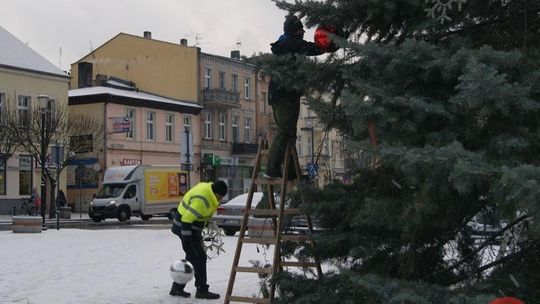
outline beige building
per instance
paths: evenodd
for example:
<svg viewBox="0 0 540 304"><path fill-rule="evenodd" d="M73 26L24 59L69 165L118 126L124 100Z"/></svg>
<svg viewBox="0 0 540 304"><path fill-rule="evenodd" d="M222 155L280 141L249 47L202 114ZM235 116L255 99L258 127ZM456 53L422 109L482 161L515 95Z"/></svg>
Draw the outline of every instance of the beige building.
<svg viewBox="0 0 540 304"><path fill-rule="evenodd" d="M241 60L239 51L231 51L231 58L201 53L201 69L201 97L204 108L200 115L201 131L201 151L203 158L201 169L201 179L206 180L220 179L226 181L229 187L229 198L249 191L254 159L257 152L257 143L260 136L257 126L257 111L258 97L257 80L254 66Z"/></svg>
<svg viewBox="0 0 540 304"><path fill-rule="evenodd" d="M69 75L52 64L6 30L0 26L0 112L5 111L9 108L16 108L18 115L32 113L32 109L39 107L37 95L46 95L50 98L49 106L66 104L68 100ZM25 151L18 149L10 159L0 162L0 214L10 214L15 206L20 206L20 199L30 197L33 188L37 188L39 194L41 171L35 159ZM66 188L65 176L61 176L59 180L61 190Z"/></svg>
<svg viewBox="0 0 540 304"><path fill-rule="evenodd" d="M152 39L150 32L145 32L143 37L121 33L78 61L72 64L73 79L69 96L70 111L82 112L95 117L102 122L106 130L104 137L92 140L100 144L90 151L84 152L73 161L68 179L68 197L83 201L82 210L87 210L87 204L99 186L104 170L112 166L140 164L181 165L190 172L190 184L197 183L200 179L199 171L201 160L201 136L198 116L202 108L200 104L199 71L200 50L195 47L189 47L186 40L177 44ZM81 184L74 171L81 162L88 167L97 169L92 180L85 178Z"/></svg>
<svg viewBox="0 0 540 304"><path fill-rule="evenodd" d="M334 180L346 181L345 159L342 148L343 141L340 135L333 129L327 131L324 125L319 122L315 113L309 109L306 102L302 100L297 130L297 149L300 165L303 170L302 174L306 174L317 177L315 179L318 186L322 186L327 184ZM316 164L316 173L311 169L314 167L309 164Z"/></svg>
<svg viewBox="0 0 540 304"><path fill-rule="evenodd" d="M268 91L270 78L269 76L265 76L258 72L257 77L257 92L258 96L257 111L257 133L262 137L268 139L270 143L273 138L277 133L277 126L274 119L273 115L272 108L268 103Z"/></svg>

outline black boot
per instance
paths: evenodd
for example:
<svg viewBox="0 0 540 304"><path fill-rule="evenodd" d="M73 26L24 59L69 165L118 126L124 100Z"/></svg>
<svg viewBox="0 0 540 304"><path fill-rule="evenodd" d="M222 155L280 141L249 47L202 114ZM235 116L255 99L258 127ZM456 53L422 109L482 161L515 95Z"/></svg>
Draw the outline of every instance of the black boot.
<svg viewBox="0 0 540 304"><path fill-rule="evenodd" d="M171 289L169 293L170 295L174 296L178 296L187 298L191 296L192 295L188 292L186 292L183 290L185 286L185 284L179 284L175 282L173 282Z"/></svg>
<svg viewBox="0 0 540 304"><path fill-rule="evenodd" d="M197 288L196 294L195 297L201 299L219 299L220 297L220 295L219 294L208 291L208 288Z"/></svg>

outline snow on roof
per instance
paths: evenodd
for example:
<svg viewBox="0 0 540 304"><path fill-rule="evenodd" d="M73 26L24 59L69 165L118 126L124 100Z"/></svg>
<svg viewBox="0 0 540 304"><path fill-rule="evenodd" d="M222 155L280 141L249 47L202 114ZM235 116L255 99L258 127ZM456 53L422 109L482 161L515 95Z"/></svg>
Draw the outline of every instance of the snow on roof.
<svg viewBox="0 0 540 304"><path fill-rule="evenodd" d="M76 97L107 94L111 95L142 100L151 101L162 103L189 107L202 109L203 107L199 105L193 103L176 100L167 98L160 96L142 92L138 91L134 91L124 90L110 87L97 86L93 87L89 87L70 90L68 92L68 97Z"/></svg>
<svg viewBox="0 0 540 304"><path fill-rule="evenodd" d="M0 26L0 66L4 66L19 69L27 70L44 73L56 75L58 76L69 77L69 75L54 65L5 29Z"/></svg>

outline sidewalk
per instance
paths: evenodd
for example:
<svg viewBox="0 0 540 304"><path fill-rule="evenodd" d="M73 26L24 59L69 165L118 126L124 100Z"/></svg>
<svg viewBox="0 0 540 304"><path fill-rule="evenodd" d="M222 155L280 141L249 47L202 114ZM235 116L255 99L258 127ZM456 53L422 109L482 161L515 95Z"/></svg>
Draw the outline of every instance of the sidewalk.
<svg viewBox="0 0 540 304"><path fill-rule="evenodd" d="M77 213L71 212L71 219L60 219L60 222L67 221L76 220L80 220L80 219L84 220L88 220L90 218L89 217L87 213ZM6 215L0 214L0 224L4 223L8 223L11 224L12 220L12 215ZM56 222L56 218L53 218L49 219L48 216L48 212L46 215L46 222L50 222L51 221Z"/></svg>
<svg viewBox="0 0 540 304"><path fill-rule="evenodd" d="M72 220L81 219L91 219L88 217L88 213L81 213L71 212L71 218ZM9 222L11 223L11 219L12 215L10 214L0 214L0 223ZM56 221L56 218L49 219L49 214L48 212L45 216L45 221ZM66 220L61 218L60 221L64 220ZM40 216L42 215L37 215Z"/></svg>
<svg viewBox="0 0 540 304"><path fill-rule="evenodd" d="M151 228L154 226L163 229L163 227L170 228L171 221L165 217L155 217L145 221L138 217L132 215L131 219L124 222L121 222L116 219L109 219L96 223L90 219L87 213L73 213L72 211L70 219L59 219L59 228L75 228L104 229L113 227L117 228L124 227L124 228L131 227L142 227ZM0 215L0 231L12 230L12 215ZM47 213L45 223L48 229L57 229L57 219L53 218L49 219Z"/></svg>

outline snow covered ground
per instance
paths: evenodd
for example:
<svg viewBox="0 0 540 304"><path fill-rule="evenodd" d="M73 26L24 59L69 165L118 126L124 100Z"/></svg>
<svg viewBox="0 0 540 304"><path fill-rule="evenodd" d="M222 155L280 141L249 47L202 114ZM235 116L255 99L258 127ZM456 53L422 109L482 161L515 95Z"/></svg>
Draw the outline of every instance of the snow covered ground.
<svg viewBox="0 0 540 304"><path fill-rule="evenodd" d="M0 231L0 303L112 303L222 303L225 295L236 245L237 237L223 237L225 252L208 262L208 281L211 291L221 293L220 300L200 300L194 298L195 288L192 280L185 289L193 295L188 299L168 296L172 281L169 274L169 268L173 260L184 257L179 239L163 226L150 229L141 227L93 230L75 229L48 230L38 234L16 234L9 231ZM256 296L259 291L257 275L238 273L233 295L246 296ZM259 244L259 253L255 245L244 245L239 266L252 266L248 261L252 259L265 262L264 250ZM267 252L269 260L273 252L271 247Z"/></svg>

